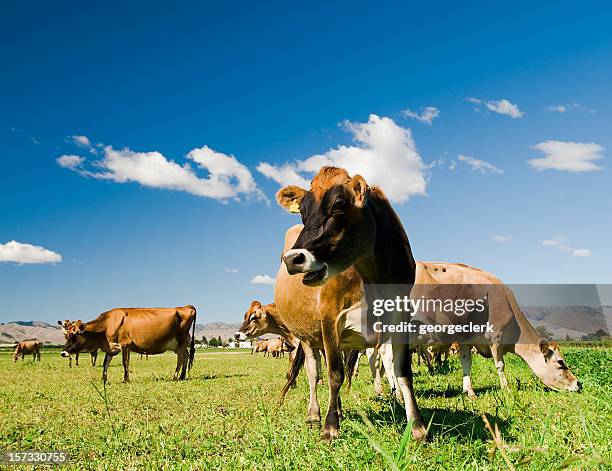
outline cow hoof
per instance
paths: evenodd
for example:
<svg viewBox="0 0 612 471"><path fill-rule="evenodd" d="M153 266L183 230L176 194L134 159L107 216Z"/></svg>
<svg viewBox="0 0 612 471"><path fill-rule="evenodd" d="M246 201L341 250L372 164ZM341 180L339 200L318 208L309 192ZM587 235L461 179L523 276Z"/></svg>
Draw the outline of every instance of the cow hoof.
<svg viewBox="0 0 612 471"><path fill-rule="evenodd" d="M468 392L464 392L467 394L468 398L472 400L476 400L478 398L474 391L466 391Z"/></svg>
<svg viewBox="0 0 612 471"><path fill-rule="evenodd" d="M338 437L338 429L336 428L327 427L322 433L321 436L321 440L325 442L330 442Z"/></svg>
<svg viewBox="0 0 612 471"><path fill-rule="evenodd" d="M418 441L425 441L427 438L427 430L426 425L422 423L417 425L415 424L412 428L412 434L414 439Z"/></svg>

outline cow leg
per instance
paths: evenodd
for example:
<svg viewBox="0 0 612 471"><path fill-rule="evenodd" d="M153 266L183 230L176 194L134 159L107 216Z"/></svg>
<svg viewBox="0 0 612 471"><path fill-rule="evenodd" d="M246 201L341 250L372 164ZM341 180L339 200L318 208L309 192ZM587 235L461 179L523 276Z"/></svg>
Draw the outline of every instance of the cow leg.
<svg viewBox="0 0 612 471"><path fill-rule="evenodd" d="M78 360L79 362L79 353L76 353L75 356L75 366L78 367L79 365Z"/></svg>
<svg viewBox="0 0 612 471"><path fill-rule="evenodd" d="M69 357L69 368L72 368L72 355L67 356Z"/></svg>
<svg viewBox="0 0 612 471"><path fill-rule="evenodd" d="M130 351L128 346L124 345L123 344L121 348L124 371L124 378L123 382L125 383L130 382L129 375L129 365Z"/></svg>
<svg viewBox="0 0 612 471"><path fill-rule="evenodd" d="M375 394L379 396L383 394L383 391L381 377L381 371L380 360L377 348L368 348L366 351L371 372L373 377Z"/></svg>
<svg viewBox="0 0 612 471"><path fill-rule="evenodd" d="M318 360L316 354L317 350L313 350L309 345L304 342L301 342L305 356L305 366L309 387L309 404L306 422L309 424L320 423L321 419L320 414L320 408L317 397L317 386L319 374L320 362L320 357Z"/></svg>
<svg viewBox="0 0 612 471"><path fill-rule="evenodd" d="M508 389L508 381L504 371L505 365L503 359L503 352L502 347L498 344L493 344L490 346L492 355L498 374L500 381L500 385L502 389Z"/></svg>
<svg viewBox="0 0 612 471"><path fill-rule="evenodd" d="M102 380L105 384L108 380L107 379L107 374L108 368L112 359L114 355L110 353L106 353L104 358L103 367Z"/></svg>
<svg viewBox="0 0 612 471"><path fill-rule="evenodd" d="M424 440L427 436L427 428L419 410L414 394L413 385L411 357L411 352L408 345L397 343L401 339L396 339L396 342L392 344L393 360L394 371L398 387L403 395L407 419L409 423L412 421L412 434L415 440Z"/></svg>
<svg viewBox="0 0 612 471"><path fill-rule="evenodd" d="M316 364L317 384L322 385L324 384L322 372L322 370L321 353L319 349L314 349L313 352L316 362Z"/></svg>
<svg viewBox="0 0 612 471"><path fill-rule="evenodd" d="M176 351L177 357L177 364L173 378L175 380L181 380L185 378L182 374L183 364L186 368L185 356L186 358L186 349L183 345L179 345Z"/></svg>
<svg viewBox="0 0 612 471"><path fill-rule="evenodd" d="M90 352L90 359L91 367L95 367L96 362L97 358L97 351L95 352Z"/></svg>
<svg viewBox="0 0 612 471"><path fill-rule="evenodd" d="M385 374L390 387L396 398L399 402L403 404L404 398L402 393L398 387L397 380L394 371L394 367L392 346L385 344L379 350L379 354L381 358L382 363Z"/></svg>
<svg viewBox="0 0 612 471"><path fill-rule="evenodd" d="M339 430L339 416L338 412L339 402L339 392L344 380L344 369L343 365L342 354L336 332L334 322L327 319L321 320L324 350L328 371L329 392L330 392L328 409L325 421L324 429L322 435L322 439L329 440L337 438Z"/></svg>
<svg viewBox="0 0 612 471"><path fill-rule="evenodd" d="M188 361L187 362L188 356L188 343L185 343L184 347L182 348L183 354L181 370L181 373L179 379L181 380L185 380L187 371Z"/></svg>
<svg viewBox="0 0 612 471"><path fill-rule="evenodd" d="M467 345L461 344L459 349L460 355L460 359L462 367L463 373L463 392L467 394L470 399L476 399L477 397L473 389L471 379L470 372L471 374L472 357L471 346Z"/></svg>

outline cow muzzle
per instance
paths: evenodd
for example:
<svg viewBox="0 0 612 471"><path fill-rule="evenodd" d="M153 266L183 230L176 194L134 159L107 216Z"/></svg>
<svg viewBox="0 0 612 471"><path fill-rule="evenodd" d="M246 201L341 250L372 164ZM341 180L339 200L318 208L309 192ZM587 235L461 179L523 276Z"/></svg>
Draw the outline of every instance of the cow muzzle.
<svg viewBox="0 0 612 471"><path fill-rule="evenodd" d="M247 339L247 335L244 333L239 331L234 334L234 338L239 341L243 341Z"/></svg>
<svg viewBox="0 0 612 471"><path fill-rule="evenodd" d="M315 256L312 253L305 249L291 249L284 254L283 261L287 268L288 273L292 275L300 273L306 273L303 280L304 284L313 285L321 283L327 278L328 272L328 265L317 260Z"/></svg>
<svg viewBox="0 0 612 471"><path fill-rule="evenodd" d="M60 355L63 357L69 357L70 355L67 351L63 350L65 351L62 351Z"/></svg>

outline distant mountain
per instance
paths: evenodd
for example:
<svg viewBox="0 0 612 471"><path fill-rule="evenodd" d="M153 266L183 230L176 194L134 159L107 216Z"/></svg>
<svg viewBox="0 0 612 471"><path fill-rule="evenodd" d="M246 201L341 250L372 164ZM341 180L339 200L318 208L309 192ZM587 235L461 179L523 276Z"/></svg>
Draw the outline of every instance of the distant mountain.
<svg viewBox="0 0 612 471"><path fill-rule="evenodd" d="M568 335L574 339L579 339L584 335L596 332L600 329L610 333L610 321L612 321L612 306L604 306L600 308L595 308L588 306L524 306L522 308L526 316L535 327L543 326L557 338L563 339Z"/></svg>
<svg viewBox="0 0 612 471"><path fill-rule="evenodd" d="M36 339L48 344L64 344L64 336L59 326L50 324L42 321L15 321L7 323L0 323L0 344L13 344L20 341ZM222 340L226 340L233 337L235 332L240 328L240 323L213 322L204 324L196 324L196 339L201 340L203 335L208 339L221 336Z"/></svg>

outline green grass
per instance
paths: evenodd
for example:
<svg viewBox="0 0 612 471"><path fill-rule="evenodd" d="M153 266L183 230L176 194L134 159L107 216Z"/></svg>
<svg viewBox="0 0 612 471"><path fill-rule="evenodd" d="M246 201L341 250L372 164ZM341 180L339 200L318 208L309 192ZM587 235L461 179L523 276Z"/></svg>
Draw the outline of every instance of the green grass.
<svg viewBox="0 0 612 471"><path fill-rule="evenodd" d="M480 399L471 402L461 394L461 373L457 359L451 359L450 372L431 376L421 367L415 377L417 399L426 421L431 423L431 441L416 444L407 433L403 409L387 396L375 398L369 371L364 361L350 393L343 393L344 417L340 438L330 445L319 441L320 430L306 427L307 385L303 373L296 389L290 390L282 408L278 404L278 394L283 384L287 361L252 356L248 353L226 354L213 351L199 351L189 381L171 382L176 357L170 353L140 360L132 354L130 384L123 384L120 356L114 359L109 372L110 383L104 391L101 382L101 367L88 367L88 355L81 356L81 367L69 369L58 353L43 352L40 365L28 360L14 364L6 352L0 356L0 450L33 449L69 451L73 463L84 469L373 469L494 469L507 468L480 416L485 413L492 426L498 426L507 455L516 469L594 469L610 467L612 427L612 350L575 348L566 350L566 360L585 386L582 394L558 393L545 390L517 356L507 355L507 371L512 390L501 392L492 360L474 358L473 382ZM326 387L320 387L320 403L325 411L327 396Z"/></svg>

